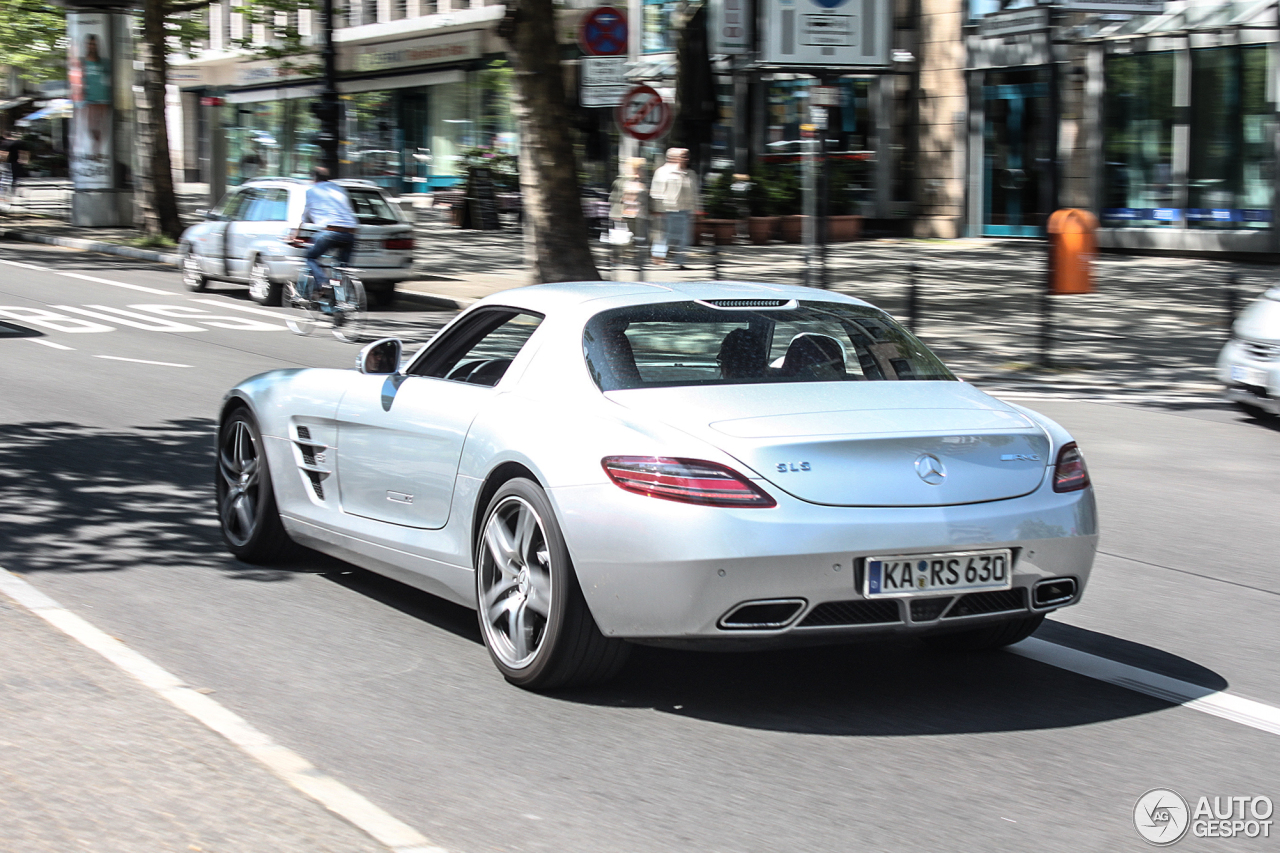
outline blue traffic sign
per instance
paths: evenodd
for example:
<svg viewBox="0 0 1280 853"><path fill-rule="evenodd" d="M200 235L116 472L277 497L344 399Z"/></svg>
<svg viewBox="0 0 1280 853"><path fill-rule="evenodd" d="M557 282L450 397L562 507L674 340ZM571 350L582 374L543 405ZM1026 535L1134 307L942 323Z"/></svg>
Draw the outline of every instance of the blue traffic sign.
<svg viewBox="0 0 1280 853"><path fill-rule="evenodd" d="M592 10L583 18L579 31L579 43L586 54L597 56L610 56L623 55L627 52L628 28L625 13L612 7L604 6Z"/></svg>

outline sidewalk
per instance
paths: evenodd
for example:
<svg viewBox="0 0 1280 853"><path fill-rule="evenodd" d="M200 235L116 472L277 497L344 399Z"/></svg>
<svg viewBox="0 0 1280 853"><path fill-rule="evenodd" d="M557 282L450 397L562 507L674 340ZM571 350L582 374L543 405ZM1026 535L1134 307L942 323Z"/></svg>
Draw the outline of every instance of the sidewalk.
<svg viewBox="0 0 1280 853"><path fill-rule="evenodd" d="M1215 260L1103 254L1096 260L1097 293L1052 298L1051 367L1040 365L1045 249L1039 240L879 240L834 244L828 249L828 278L831 289L866 299L907 323L910 264L917 264L919 335L963 378L1004 394L1052 394L1177 406L1221 405L1213 367L1228 330L1227 276L1236 275L1237 305L1241 308L1277 280L1275 266ZM442 307L461 307L488 294L528 283L521 232L509 223L500 231L482 232L453 228L442 211L418 209L416 223L418 280L402 283L398 288ZM647 265L645 280L742 280L782 283L803 283L804 247L776 243L765 246L740 245L692 250L685 270ZM172 263L174 256L127 247L110 248L103 241L124 241L137 233L128 229L77 229L46 218L0 222L0 239L27 239ZM612 269L604 245L595 244L598 268L604 278L635 279L634 268Z"/></svg>
<svg viewBox="0 0 1280 853"><path fill-rule="evenodd" d="M227 741L182 712L96 654L0 593L0 649L4 649L0 688L0 850L16 853L188 853L387 853L388 848L293 789Z"/></svg>

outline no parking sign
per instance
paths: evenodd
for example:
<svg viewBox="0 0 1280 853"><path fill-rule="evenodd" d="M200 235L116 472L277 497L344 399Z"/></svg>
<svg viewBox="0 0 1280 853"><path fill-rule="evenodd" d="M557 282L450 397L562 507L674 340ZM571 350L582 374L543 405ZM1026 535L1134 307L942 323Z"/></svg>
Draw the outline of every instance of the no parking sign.
<svg viewBox="0 0 1280 853"><path fill-rule="evenodd" d="M623 132L638 140L645 141L660 137L669 130L673 118L671 106L663 100L660 94L650 86L642 84L636 86L626 93L617 109L617 120Z"/></svg>
<svg viewBox="0 0 1280 853"><path fill-rule="evenodd" d="M614 56L623 55L627 52L628 31L626 15L619 10L608 6L603 6L592 10L584 16L579 29L579 43L585 53L592 56Z"/></svg>

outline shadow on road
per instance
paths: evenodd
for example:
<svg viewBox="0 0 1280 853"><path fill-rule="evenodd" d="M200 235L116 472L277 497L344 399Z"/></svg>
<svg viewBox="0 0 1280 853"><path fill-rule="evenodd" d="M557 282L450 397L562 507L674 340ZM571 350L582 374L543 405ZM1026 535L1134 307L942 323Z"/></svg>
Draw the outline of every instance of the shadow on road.
<svg viewBox="0 0 1280 853"><path fill-rule="evenodd" d="M746 653L690 652L638 647L620 676L606 687L557 692L553 699L604 707L650 708L663 713L751 729L843 736L889 736L1009 731L1077 726L1152 713L1170 704L1007 653L937 654L910 640ZM472 611L311 551L279 567L253 567L230 558L221 541L213 503L213 420L196 417L127 431L106 431L57 422L0 426L0 566L20 572L108 572L148 566L185 570L216 570L232 581L285 582L302 572L321 573L338 584L475 644L476 663L493 679ZM1220 675L1166 652L1050 621L1037 634L1041 638L1219 690L1228 686Z"/></svg>
<svg viewBox="0 0 1280 853"><path fill-rule="evenodd" d="M214 420L206 418L190 418L127 431L101 431L73 423L50 422L0 426L0 566L19 572L85 572L118 571L140 566L214 568L236 578L266 581L288 580L295 571L289 567L260 569L234 560L224 549L220 536L213 497Z"/></svg>

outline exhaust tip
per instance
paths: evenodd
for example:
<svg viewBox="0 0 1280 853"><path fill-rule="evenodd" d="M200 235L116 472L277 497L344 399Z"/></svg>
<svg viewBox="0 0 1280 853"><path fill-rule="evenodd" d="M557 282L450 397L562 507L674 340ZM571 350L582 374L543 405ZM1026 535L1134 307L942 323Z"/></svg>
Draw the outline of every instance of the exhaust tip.
<svg viewBox="0 0 1280 853"><path fill-rule="evenodd" d="M1073 576L1043 580L1035 584L1033 592L1033 603L1035 607L1041 608L1065 604L1076 597L1078 589L1078 582Z"/></svg>
<svg viewBox="0 0 1280 853"><path fill-rule="evenodd" d="M806 603L804 599L776 599L746 602L737 606L720 619L719 628L727 630L766 630L783 628L795 619L804 607Z"/></svg>

